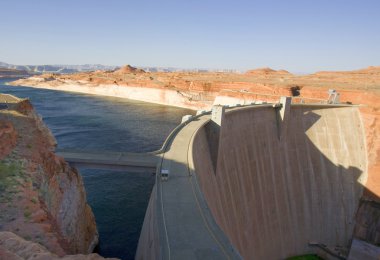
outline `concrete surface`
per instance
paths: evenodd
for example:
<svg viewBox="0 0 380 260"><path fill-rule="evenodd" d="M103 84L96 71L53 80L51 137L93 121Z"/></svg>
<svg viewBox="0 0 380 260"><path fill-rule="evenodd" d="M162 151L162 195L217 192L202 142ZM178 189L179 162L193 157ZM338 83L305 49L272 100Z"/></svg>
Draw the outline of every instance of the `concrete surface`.
<svg viewBox="0 0 380 260"><path fill-rule="evenodd" d="M380 247L375 246L364 241L354 239L352 243L351 249L348 257L347 260L379 260L380 258Z"/></svg>
<svg viewBox="0 0 380 260"><path fill-rule="evenodd" d="M209 117L205 116L198 120L191 122L176 135L173 141L169 143L165 153L162 156L162 161L158 168L156 183L152 193L151 198L145 218L139 242L136 259L240 259L239 255L234 249L228 239L214 221L201 193L194 175L191 175L191 171L188 166L188 153L193 133L201 126L205 123L209 121ZM167 181L162 181L160 177L160 173L163 169L169 171L169 177Z"/></svg>
<svg viewBox="0 0 380 260"><path fill-rule="evenodd" d="M219 140L208 139L211 125L210 116L201 116L177 131L168 142L157 169L156 182L149 204L139 242L136 259L283 259L287 257L318 252L317 248L309 246L309 242L322 244L332 248L349 248L355 224L355 216L367 177L367 159L363 127L357 107L336 105L292 105L282 118L281 107L268 104L229 109L223 117L219 133ZM162 171L170 173L167 181L162 180L160 175ZM213 166L212 153L217 154L217 163Z"/></svg>
<svg viewBox="0 0 380 260"><path fill-rule="evenodd" d="M195 171L204 195L216 221L244 259L283 259L291 256L316 252L308 246L308 242L316 242L332 247L336 246L349 247L355 223L354 218L367 176L367 160L363 127L357 107L310 105L292 105L289 116L282 122L278 109L266 106L261 106L235 109L226 113L225 119L222 123L216 172L212 164L210 146L207 139L207 125L199 129L195 135L192 153Z"/></svg>
<svg viewBox="0 0 380 260"><path fill-rule="evenodd" d="M96 168L118 170L141 173L155 173L158 161L158 155L151 153L132 153L110 152L86 152L72 151L62 150L55 153L62 157L73 166L82 166L90 168Z"/></svg>

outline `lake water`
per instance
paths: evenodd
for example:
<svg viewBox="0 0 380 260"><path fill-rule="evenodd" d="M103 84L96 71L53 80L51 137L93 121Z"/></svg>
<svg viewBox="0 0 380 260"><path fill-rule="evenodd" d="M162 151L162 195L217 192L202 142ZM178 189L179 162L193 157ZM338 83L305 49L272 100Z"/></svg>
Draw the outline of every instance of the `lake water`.
<svg viewBox="0 0 380 260"><path fill-rule="evenodd" d="M21 87L6 86L7 79L0 79L0 92L11 94L24 98L28 97L56 138L58 143L58 148L95 151L104 150L130 152L145 152L159 149L169 133L179 124L183 115L195 113L190 110L116 98L95 96L91 95ZM139 236L151 191L154 184L154 177L141 174L103 170L85 169L79 168L86 187L88 201L94 212L100 237L99 253L106 257L118 257L124 259L133 259L136 251Z"/></svg>

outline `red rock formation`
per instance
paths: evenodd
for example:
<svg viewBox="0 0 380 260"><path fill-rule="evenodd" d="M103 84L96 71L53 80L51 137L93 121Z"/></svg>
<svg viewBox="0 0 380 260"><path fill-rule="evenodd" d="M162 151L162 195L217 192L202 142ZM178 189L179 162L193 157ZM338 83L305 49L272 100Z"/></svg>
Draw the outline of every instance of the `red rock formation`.
<svg viewBox="0 0 380 260"><path fill-rule="evenodd" d="M11 232L0 232L0 259L9 260L35 259L43 259L56 260L60 259L69 260L98 260L105 259L97 254L93 254L85 255L82 254L78 255L69 255L62 258L53 253L49 252L49 250L40 244L29 241L27 241ZM106 258L109 259L117 259L115 258Z"/></svg>
<svg viewBox="0 0 380 260"><path fill-rule="evenodd" d="M253 76L266 75L270 74L273 75L292 75L291 73L285 70L279 70L277 71L267 67L266 68L262 68L251 70L249 70L245 73L248 75L255 75Z"/></svg>
<svg viewBox="0 0 380 260"><path fill-rule="evenodd" d="M11 122L7 121L0 121L0 160L2 159L11 152L15 145L17 140L17 133Z"/></svg>
<svg viewBox="0 0 380 260"><path fill-rule="evenodd" d="M68 165L63 159L56 156L53 152L55 145L55 139L36 113L28 100L21 100L15 104L11 104L9 110L0 110L0 123L1 165L10 173L4 178L5 183L0 191L0 210L2 217L0 221L1 230L10 231L31 240L37 241L47 247L52 252L60 256L67 254L79 253L90 254L99 241L94 216L86 201L86 196L82 179L76 170Z"/></svg>
<svg viewBox="0 0 380 260"><path fill-rule="evenodd" d="M129 65L125 65L127 66L124 66L114 72L114 74L120 74L137 73L145 73L145 71L141 69L136 68Z"/></svg>

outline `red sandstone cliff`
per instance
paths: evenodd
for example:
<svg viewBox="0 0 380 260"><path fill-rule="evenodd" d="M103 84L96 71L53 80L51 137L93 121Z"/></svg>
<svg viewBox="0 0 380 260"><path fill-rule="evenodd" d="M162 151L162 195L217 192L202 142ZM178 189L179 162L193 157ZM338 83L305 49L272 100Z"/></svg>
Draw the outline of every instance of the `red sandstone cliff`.
<svg viewBox="0 0 380 260"><path fill-rule="evenodd" d="M54 254L60 256L79 253L84 254L91 253L98 242L98 235L94 216L86 201L86 195L81 177L75 169L70 167L64 160L54 154L55 140L48 129L36 113L28 100L9 104L9 109L0 110L0 231L10 231L27 240L37 242L45 247ZM0 243L0 255L5 250Z"/></svg>
<svg viewBox="0 0 380 260"><path fill-rule="evenodd" d="M34 242L28 241L18 236L11 232L0 232L0 259L12 260L29 259L43 259L56 260L60 259L65 260L98 260L105 259L97 254L90 254L86 255L82 254L74 255L69 255L62 257L60 257L55 254L50 252L42 245Z"/></svg>

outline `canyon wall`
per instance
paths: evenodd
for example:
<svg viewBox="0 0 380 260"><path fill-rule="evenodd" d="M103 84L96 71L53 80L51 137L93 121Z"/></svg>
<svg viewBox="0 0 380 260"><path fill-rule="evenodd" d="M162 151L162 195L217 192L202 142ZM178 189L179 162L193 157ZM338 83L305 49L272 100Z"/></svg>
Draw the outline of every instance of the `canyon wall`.
<svg viewBox="0 0 380 260"><path fill-rule="evenodd" d="M222 120L219 139L211 137L215 126L212 122L198 130L194 138L193 153L194 168L203 193L216 221L242 256L246 259L279 259L300 254L315 252L315 248L308 246L309 242L324 244L328 246L336 246L349 247L355 224L355 216L367 179L367 158L365 136L362 121L357 107L334 106L330 107L299 105L294 105L281 116L279 109L268 106L247 107L227 112Z"/></svg>
<svg viewBox="0 0 380 260"><path fill-rule="evenodd" d="M0 223L1 231L10 231L26 239L42 244L51 252L59 256L78 253L87 254L93 251L98 242L98 234L93 213L86 201L86 195L82 179L76 169L71 167L61 158L55 155L54 151L56 142L53 136L34 110L29 100L19 100L8 104L10 108L0 110L0 164L1 170L0 175L2 184L0 188L0 210L1 214Z"/></svg>

